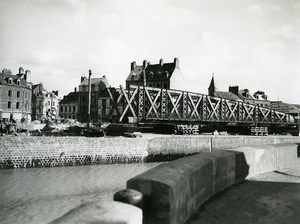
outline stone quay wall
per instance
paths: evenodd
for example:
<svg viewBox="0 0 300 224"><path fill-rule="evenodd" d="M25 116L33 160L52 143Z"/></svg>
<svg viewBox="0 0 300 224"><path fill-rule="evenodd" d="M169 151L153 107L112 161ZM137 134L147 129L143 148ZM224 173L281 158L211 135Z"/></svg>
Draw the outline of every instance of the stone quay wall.
<svg viewBox="0 0 300 224"><path fill-rule="evenodd" d="M149 161L162 161L175 159L184 156L194 154L201 152L207 152L217 150L238 148L238 147L300 142L300 137L284 136L263 136L259 137L253 136L182 136L168 135L158 136L154 135L150 137L146 136L139 138L111 137L92 138L82 137L41 137L36 136L32 137L24 136L4 136L0 138L0 168L15 168L38 167L68 166L79 165L105 164L118 163L127 163Z"/></svg>
<svg viewBox="0 0 300 224"><path fill-rule="evenodd" d="M137 139L129 138L97 138L75 137L17 137L0 137L0 168L15 168L38 167L68 166L81 165L105 164L118 163L123 163L142 162L146 152L147 140L142 138Z"/></svg>
<svg viewBox="0 0 300 224"><path fill-rule="evenodd" d="M249 177L262 173L294 167L300 167L300 143L293 144L285 143L279 144L249 147L241 147L230 150L217 150L210 152L205 152L183 158L166 163L163 163L141 174L134 177L127 181L127 189L115 193L114 198L113 206L101 203L95 205L95 202L77 207L49 224L78 223L98 223L113 224L120 223L129 224L133 223L140 224L183 224L211 197L227 188L244 180ZM120 202L126 203L132 207L118 207Z"/></svg>

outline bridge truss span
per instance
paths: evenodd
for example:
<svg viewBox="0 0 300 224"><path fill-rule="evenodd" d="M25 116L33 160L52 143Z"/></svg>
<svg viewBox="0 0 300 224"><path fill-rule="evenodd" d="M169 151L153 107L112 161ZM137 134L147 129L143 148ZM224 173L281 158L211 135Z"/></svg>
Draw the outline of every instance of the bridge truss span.
<svg viewBox="0 0 300 224"><path fill-rule="evenodd" d="M179 121L186 122L214 122L256 124L270 125L275 124L285 125L294 124L294 117L285 113L251 104L210 96L203 94L196 93L179 90L166 89L138 86L133 86L129 89L123 89L121 86L117 99L114 99L108 88L110 99L112 102L111 115L114 111L119 115L119 122L123 122L125 118L132 117L139 121L147 122L160 121L175 122Z"/></svg>

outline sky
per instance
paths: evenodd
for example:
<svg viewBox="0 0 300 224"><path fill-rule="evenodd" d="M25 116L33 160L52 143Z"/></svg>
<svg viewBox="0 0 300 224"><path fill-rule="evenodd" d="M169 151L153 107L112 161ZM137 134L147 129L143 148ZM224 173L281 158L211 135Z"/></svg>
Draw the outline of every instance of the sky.
<svg viewBox="0 0 300 224"><path fill-rule="evenodd" d="M81 76L88 76L88 70L92 69L93 77L101 77L105 75L110 85L114 87L125 86L125 81L130 71L130 63L136 61L139 66L145 59L156 65L161 57L166 63L178 58L184 82L178 83L178 89L206 94L213 72L216 86L219 91L228 91L229 86L238 85L240 89L249 89L252 94L258 90L265 91L270 100L280 100L290 103L300 104L300 0L109 0L0 0L0 69L7 68L15 74L21 66L31 71L31 81L35 84L42 82L47 90L58 90L61 97L74 90L79 85Z"/></svg>

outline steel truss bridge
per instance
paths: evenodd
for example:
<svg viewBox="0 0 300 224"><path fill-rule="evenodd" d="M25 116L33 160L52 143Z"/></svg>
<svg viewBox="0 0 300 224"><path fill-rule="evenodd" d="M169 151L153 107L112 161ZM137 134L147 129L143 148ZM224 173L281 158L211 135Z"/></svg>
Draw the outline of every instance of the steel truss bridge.
<svg viewBox="0 0 300 224"><path fill-rule="evenodd" d="M137 122L155 122L176 123L180 122L185 123L209 123L213 122L222 123L251 124L261 126L265 125L269 126L274 125L293 125L295 121L293 116L274 110L246 103L210 96L203 94L196 93L178 90L165 89L139 86L133 86L129 89L125 89L121 86L117 94L112 94L111 90L107 88L112 106L111 104L109 115L115 114L118 118L119 122L123 122L132 116Z"/></svg>

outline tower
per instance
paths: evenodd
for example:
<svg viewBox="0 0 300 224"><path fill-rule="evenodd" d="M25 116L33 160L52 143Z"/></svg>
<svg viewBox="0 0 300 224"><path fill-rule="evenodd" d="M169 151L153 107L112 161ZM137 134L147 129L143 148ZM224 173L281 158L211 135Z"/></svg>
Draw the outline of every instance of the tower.
<svg viewBox="0 0 300 224"><path fill-rule="evenodd" d="M214 74L213 72L212 77L208 90L208 95L211 96L215 96L215 92L216 90L214 80Z"/></svg>

